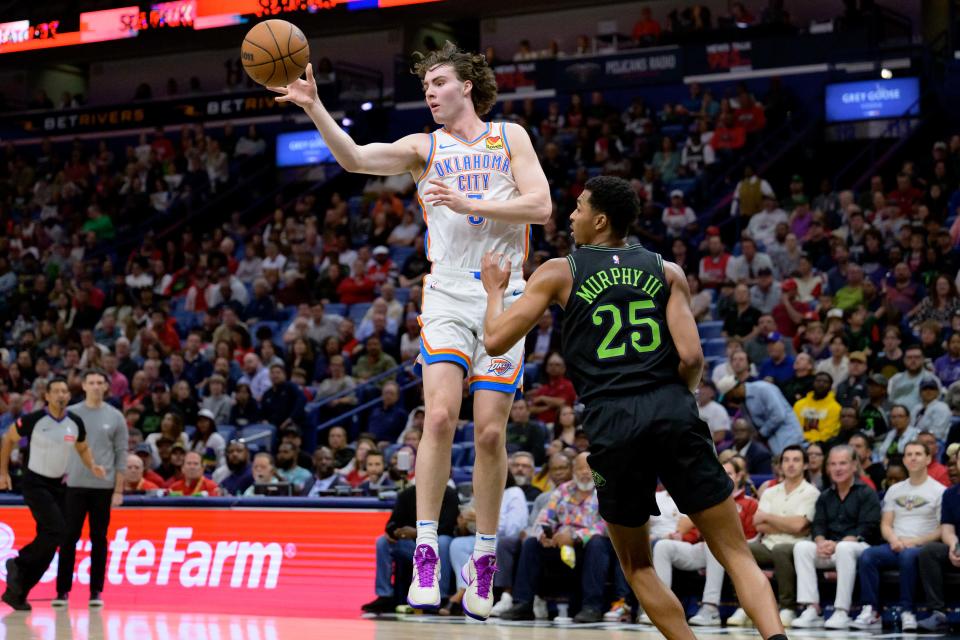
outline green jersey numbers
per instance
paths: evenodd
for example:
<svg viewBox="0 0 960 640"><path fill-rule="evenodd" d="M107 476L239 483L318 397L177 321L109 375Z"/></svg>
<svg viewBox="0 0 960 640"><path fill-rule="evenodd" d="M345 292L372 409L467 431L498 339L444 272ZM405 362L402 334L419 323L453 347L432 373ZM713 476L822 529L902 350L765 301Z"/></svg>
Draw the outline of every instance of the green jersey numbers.
<svg viewBox="0 0 960 640"><path fill-rule="evenodd" d="M662 344L660 323L652 317L642 317L642 312L657 308L653 300L636 300L630 302L624 314L618 306L613 304L602 304L593 311L592 318L593 324L598 327L608 326L607 330L596 350L597 358L603 360L622 357L627 354L628 343L637 354L645 354L657 350ZM622 315L626 316L630 331L623 337L619 336L624 325Z"/></svg>

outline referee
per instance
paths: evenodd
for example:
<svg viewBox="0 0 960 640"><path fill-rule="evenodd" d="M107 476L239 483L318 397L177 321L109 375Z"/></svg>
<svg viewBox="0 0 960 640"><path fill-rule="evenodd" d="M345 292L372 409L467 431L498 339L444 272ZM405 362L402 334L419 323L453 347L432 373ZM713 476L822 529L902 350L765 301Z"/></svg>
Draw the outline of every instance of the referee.
<svg viewBox="0 0 960 640"><path fill-rule="evenodd" d="M107 558L107 537L111 507L122 505L128 441L128 430L123 414L103 400L109 388L106 373L97 369L88 369L83 373L82 386L85 393L85 400L68 408L71 413L80 417L87 428L87 444L108 472L105 478L97 478L84 466L78 455L71 455L67 468L65 509L66 533L60 548L57 584L57 596L51 604L55 607L65 607L72 585L77 543L85 520L89 516L91 553L90 558L90 608L103 606L102 596Z"/></svg>
<svg viewBox="0 0 960 640"><path fill-rule="evenodd" d="M0 446L0 491L13 489L9 473L9 463L12 450L23 437L27 439L28 458L22 484L23 497L36 523L37 534L33 541L21 549L17 558L8 559L6 563L7 587L0 599L15 610L28 611L32 609L26 600L27 596L48 568L64 536L66 528L63 512L63 479L72 450L76 450L85 466L98 478L104 478L107 472L97 464L86 441L86 430L83 419L67 410L70 394L66 378L56 377L49 382L45 396L46 408L23 416L6 431Z"/></svg>

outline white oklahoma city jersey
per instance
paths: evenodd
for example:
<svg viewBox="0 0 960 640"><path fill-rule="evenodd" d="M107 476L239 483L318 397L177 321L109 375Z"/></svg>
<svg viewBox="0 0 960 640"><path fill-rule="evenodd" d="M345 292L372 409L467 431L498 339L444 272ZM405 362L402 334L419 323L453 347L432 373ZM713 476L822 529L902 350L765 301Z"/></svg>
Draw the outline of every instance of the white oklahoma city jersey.
<svg viewBox="0 0 960 640"><path fill-rule="evenodd" d="M529 235L529 225L513 224L457 213L444 206L433 205L427 202L424 193L431 188L429 180L438 179L470 198L486 200L508 200L520 195L513 175L510 148L503 123L488 123L485 132L473 141L464 141L441 128L431 133L430 155L423 173L417 181L418 195L427 227L427 257L433 264L451 268L480 271L482 256L487 252L503 253L511 262L514 269L519 269L526 258Z"/></svg>

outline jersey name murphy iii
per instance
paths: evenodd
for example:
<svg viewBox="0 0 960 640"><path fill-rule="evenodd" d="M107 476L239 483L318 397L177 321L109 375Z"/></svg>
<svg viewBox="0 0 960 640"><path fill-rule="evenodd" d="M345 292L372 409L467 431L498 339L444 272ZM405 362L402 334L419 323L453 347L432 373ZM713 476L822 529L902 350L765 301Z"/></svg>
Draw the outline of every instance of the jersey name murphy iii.
<svg viewBox="0 0 960 640"><path fill-rule="evenodd" d="M580 397L585 401L598 396L623 396L668 383L681 383L678 370L679 356L667 324L666 310L670 292L661 256L637 245L614 248L584 245L567 257L573 275L573 287L565 308L562 336L562 351L567 364L567 371Z"/></svg>

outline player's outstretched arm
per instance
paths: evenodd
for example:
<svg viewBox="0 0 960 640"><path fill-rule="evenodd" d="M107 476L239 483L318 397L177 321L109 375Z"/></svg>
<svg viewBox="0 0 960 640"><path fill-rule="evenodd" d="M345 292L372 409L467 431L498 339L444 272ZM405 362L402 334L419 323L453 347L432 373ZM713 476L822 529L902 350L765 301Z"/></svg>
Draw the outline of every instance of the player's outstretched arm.
<svg viewBox="0 0 960 640"><path fill-rule="evenodd" d="M419 172L423 165L425 153L421 153L420 148L430 146L426 134L411 134L392 143L377 143L358 145L336 122L319 99L311 64L307 64L304 78L299 78L286 87L267 87L278 95L276 102L291 102L301 107L311 119L339 164L349 172L377 175L394 175L410 172Z"/></svg>
<svg viewBox="0 0 960 640"><path fill-rule="evenodd" d="M700 384L704 362L704 358L698 330L690 305L691 295L685 274L679 266L674 263L665 261L664 268L670 288L670 293L666 311L668 327L680 357L679 375L692 391Z"/></svg>
<svg viewBox="0 0 960 640"><path fill-rule="evenodd" d="M523 294L504 313L503 306L504 294L510 279L510 263L508 259L502 266L503 254L487 253L482 260L481 280L488 295L484 326L484 346L488 354L493 356L502 355L527 334L536 324L548 307L553 303L564 304L572 286L572 277L566 259L553 259L540 266L530 279Z"/></svg>
<svg viewBox="0 0 960 640"><path fill-rule="evenodd" d="M552 206L549 185L529 136L522 127L514 123L508 123L503 126L511 154L511 166L520 196L506 200L484 200L470 199L457 190L439 180L432 180L424 195L428 203L441 205L463 215L478 216L512 224L545 224L552 214Z"/></svg>

